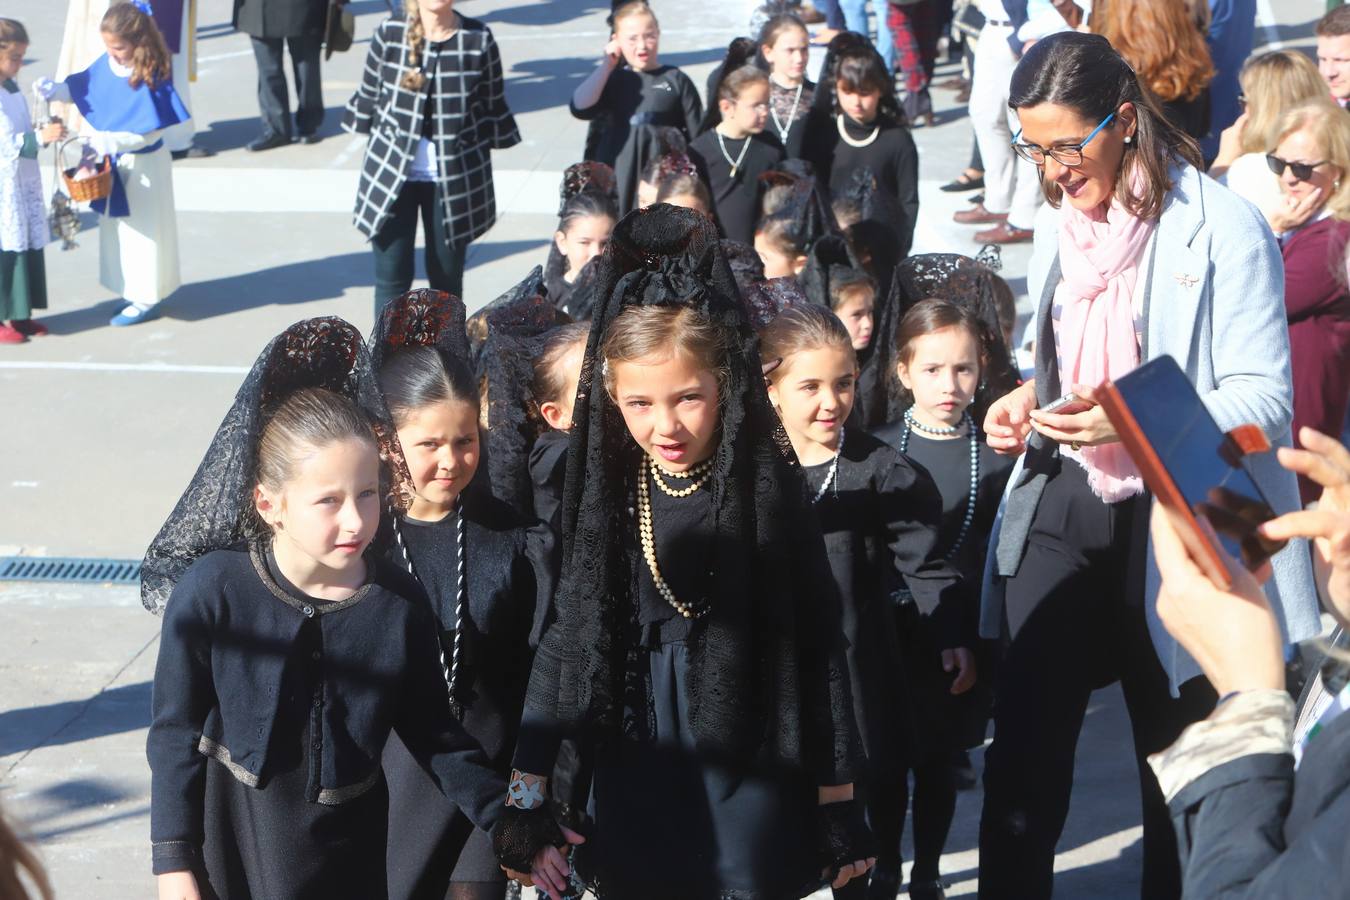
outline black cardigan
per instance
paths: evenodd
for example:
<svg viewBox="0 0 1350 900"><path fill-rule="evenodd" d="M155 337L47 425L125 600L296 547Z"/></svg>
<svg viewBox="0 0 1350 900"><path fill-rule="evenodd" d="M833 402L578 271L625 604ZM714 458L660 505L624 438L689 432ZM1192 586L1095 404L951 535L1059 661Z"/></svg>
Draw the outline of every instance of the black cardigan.
<svg viewBox="0 0 1350 900"><path fill-rule="evenodd" d="M187 870L201 862L206 767L214 757L245 785L256 786L267 778L269 747L286 743L287 735L273 735L287 671L302 666L316 666L322 689L314 699L317 748L310 748L308 800L328 806L352 800L379 782L381 752L392 728L437 780L442 791L480 827L490 828L500 807L506 780L492 769L482 749L450 714L436 639L436 624L421 588L408 575L368 557L368 583L342 602L306 602L291 596L270 577L260 550L239 547L211 552L194 563L176 586L166 608L155 675L147 753L151 769L151 837L155 873Z"/></svg>

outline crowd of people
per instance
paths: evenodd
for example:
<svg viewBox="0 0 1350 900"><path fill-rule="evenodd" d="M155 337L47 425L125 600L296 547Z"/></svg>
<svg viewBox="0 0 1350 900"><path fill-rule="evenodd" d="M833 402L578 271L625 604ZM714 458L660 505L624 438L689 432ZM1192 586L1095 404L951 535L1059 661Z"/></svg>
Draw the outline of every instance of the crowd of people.
<svg viewBox="0 0 1350 900"><path fill-rule="evenodd" d="M978 896L1047 899L1073 788L1074 755L1092 691L1119 681L1129 715L1143 808L1141 897L1345 897L1350 663L1332 646L1306 681L1286 682L1294 647L1322 635L1321 605L1341 626L1350 621L1350 452L1338 442L1350 396L1350 7L1335 8L1318 24L1318 63L1291 49L1250 55L1253 12L1239 0L876 2L873 39L865 0L757 6L703 90L661 60L660 0L615 3L600 63L572 92L570 113L589 124L582 159L565 171L548 260L471 316L461 298L466 247L496 220L490 152L519 142L491 29L442 0L410 0L376 30L342 126L368 137L354 219L373 249L376 325L368 339L337 317L299 321L266 345L143 564L142 600L163 619L149 736L152 859L161 899L339 896L499 900L513 881L561 898L797 898L829 885L838 899L892 900L902 888L902 832L912 828L911 898L945 897L940 863L960 791L978 786L969 751L985 745ZM190 119L162 22L140 1L113 3L98 21L105 55L36 91L79 111L93 170L110 165L115 186L99 208L104 282L129 302L114 324L144 322L178 282L167 131ZM1101 403L1101 385L1163 356L1175 359L1222 430L1256 425L1277 449L1246 464L1277 515L1259 530L1287 546L1255 574L1229 559L1230 583L1218 588L1146 483ZM984 192L959 218L990 244L1034 240L1027 372L1020 371L1014 294L988 255L910 254L920 201L915 128L934 124L931 81L943 34L967 66L976 155L949 188ZM41 332L45 219L33 158L74 123L33 123L14 81L29 41L21 23L1 18L0 316L20 342ZM263 106L266 141L292 138L285 98ZM259 51L260 98L281 62L277 43ZM419 219L430 288L411 290Z"/></svg>

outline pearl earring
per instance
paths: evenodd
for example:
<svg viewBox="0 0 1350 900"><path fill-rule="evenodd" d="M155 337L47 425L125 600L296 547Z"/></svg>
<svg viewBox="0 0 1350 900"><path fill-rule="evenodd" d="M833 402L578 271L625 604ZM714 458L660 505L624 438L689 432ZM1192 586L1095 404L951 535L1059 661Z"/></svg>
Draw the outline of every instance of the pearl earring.
<svg viewBox="0 0 1350 900"><path fill-rule="evenodd" d="M1124 143L1128 145L1132 143L1133 136L1127 135L1124 139Z"/></svg>

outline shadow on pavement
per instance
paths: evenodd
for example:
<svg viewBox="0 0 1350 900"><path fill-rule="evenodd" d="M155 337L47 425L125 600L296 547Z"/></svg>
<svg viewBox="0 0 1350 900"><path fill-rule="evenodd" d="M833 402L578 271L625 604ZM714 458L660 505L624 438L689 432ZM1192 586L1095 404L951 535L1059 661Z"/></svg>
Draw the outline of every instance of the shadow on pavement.
<svg viewBox="0 0 1350 900"><path fill-rule="evenodd" d="M216 120L200 124L196 133L196 143L218 153L242 148L262 134L262 124L259 115L246 118ZM317 132L320 137L328 138L343 134L341 123L344 106L330 106L325 109L324 119ZM246 171L241 171L241 176L246 177Z"/></svg>
<svg viewBox="0 0 1350 900"><path fill-rule="evenodd" d="M104 690L89 698L0 712L0 757L30 751L39 747L66 745L109 735L149 728L151 707L151 681L143 682Z"/></svg>
<svg viewBox="0 0 1350 900"><path fill-rule="evenodd" d="M586 17L595 11L607 9L611 5L601 0L553 0L553 2L539 3L510 7L475 17L488 24L548 26L559 24Z"/></svg>

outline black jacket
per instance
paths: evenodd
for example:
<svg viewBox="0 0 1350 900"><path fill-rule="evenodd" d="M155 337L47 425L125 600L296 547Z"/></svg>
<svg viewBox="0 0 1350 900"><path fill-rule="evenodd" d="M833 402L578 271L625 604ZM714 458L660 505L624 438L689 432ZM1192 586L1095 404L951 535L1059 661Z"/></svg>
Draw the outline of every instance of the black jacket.
<svg viewBox="0 0 1350 900"><path fill-rule="evenodd" d="M284 745L291 736L273 734L289 670L313 665L322 688L314 697L312 719L316 737L310 752L308 801L332 806L353 799L379 783L381 752L392 728L434 776L442 790L480 827L490 827L499 809L506 781L492 770L482 749L451 716L439 659L436 624L421 588L404 573L369 558L369 581L345 602L305 602L284 591L269 574L261 551L241 547L209 553L191 566L175 589L165 611L155 676L147 751L151 769L151 834L155 872L186 870L201 859L206 767L214 758L242 783L253 787L267 782L269 747Z"/></svg>
<svg viewBox="0 0 1350 900"><path fill-rule="evenodd" d="M329 0L234 0L233 22L236 29L256 38L282 38L323 33Z"/></svg>
<svg viewBox="0 0 1350 900"><path fill-rule="evenodd" d="M1180 790L1169 803L1181 851L1184 897L1200 900L1291 900L1350 897L1350 715L1342 715L1311 741L1296 773L1290 753L1252 753L1213 767Z"/></svg>

